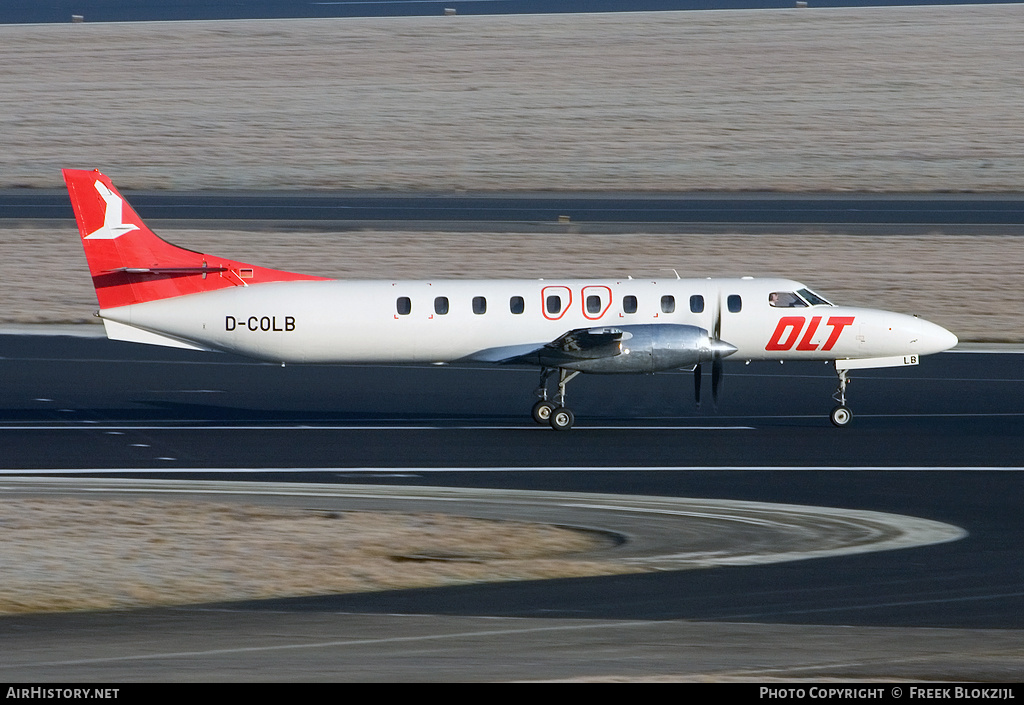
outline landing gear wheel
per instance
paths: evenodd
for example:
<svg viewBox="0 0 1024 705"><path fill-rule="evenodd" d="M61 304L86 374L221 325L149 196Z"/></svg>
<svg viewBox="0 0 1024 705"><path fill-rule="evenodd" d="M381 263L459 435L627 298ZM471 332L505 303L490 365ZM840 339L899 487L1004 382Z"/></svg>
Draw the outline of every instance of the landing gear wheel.
<svg viewBox="0 0 1024 705"><path fill-rule="evenodd" d="M562 431L566 431L570 429L574 422L574 416L571 410L564 407L560 407L553 410L550 414L550 425L555 430Z"/></svg>
<svg viewBox="0 0 1024 705"><path fill-rule="evenodd" d="M539 399L532 408L533 419L538 423L548 423L553 429L561 431L569 430L574 422L574 414L565 406L566 400L566 387L567 383L581 373L577 371L561 368L543 368L541 374L539 385L535 391ZM548 401L547 380L557 369L559 373L557 392L552 401Z"/></svg>
<svg viewBox="0 0 1024 705"><path fill-rule="evenodd" d="M532 416L535 422L539 424L544 424L549 423L550 418L555 406L552 402L545 400L540 400L532 407Z"/></svg>
<svg viewBox="0 0 1024 705"><path fill-rule="evenodd" d="M852 419L852 413L849 408L841 404L833 409L830 414L830 419L833 425L837 427L843 427L849 424Z"/></svg>

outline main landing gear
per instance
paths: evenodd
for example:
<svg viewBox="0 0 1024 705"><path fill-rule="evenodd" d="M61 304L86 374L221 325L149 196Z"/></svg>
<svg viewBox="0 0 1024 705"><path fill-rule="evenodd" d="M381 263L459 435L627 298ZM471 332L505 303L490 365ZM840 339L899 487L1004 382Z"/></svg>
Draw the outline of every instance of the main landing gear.
<svg viewBox="0 0 1024 705"><path fill-rule="evenodd" d="M838 369L837 372L839 379L839 383L836 391L833 395L833 399L838 402L838 406L832 409L830 413L830 419L833 425L839 427L843 427L849 424L852 419L852 411L846 406L846 388L849 382L846 369Z"/></svg>
<svg viewBox="0 0 1024 705"><path fill-rule="evenodd" d="M566 400L566 385L581 372L558 368L542 368L539 384L535 391L538 400L532 408L532 417L537 424L549 424L554 430L567 431L573 426L575 419L573 412L565 406ZM839 383L832 398L839 404L830 411L830 422L837 427L846 427L852 420L853 414L847 405L846 390L850 381L847 369L837 369ZM556 371L560 374L556 393L552 401L548 397L548 380Z"/></svg>
<svg viewBox="0 0 1024 705"><path fill-rule="evenodd" d="M556 370L552 368L542 368L539 385L535 391L539 399L534 405L532 411L533 419L540 424L549 424L553 429L561 431L569 430L574 422L574 413L565 406L566 392L566 384L581 372L558 368L559 380L554 400L548 401L547 380Z"/></svg>

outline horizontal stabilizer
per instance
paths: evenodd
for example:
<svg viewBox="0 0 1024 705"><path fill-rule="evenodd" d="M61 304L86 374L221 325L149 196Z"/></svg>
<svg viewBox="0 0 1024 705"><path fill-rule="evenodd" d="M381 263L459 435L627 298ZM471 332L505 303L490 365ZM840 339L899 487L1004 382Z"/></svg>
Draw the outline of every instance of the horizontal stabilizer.
<svg viewBox="0 0 1024 705"><path fill-rule="evenodd" d="M103 321L108 339L113 340L148 344L202 351L212 351L212 349L200 346L193 343L181 340L164 335L151 332L111 320L105 319Z"/></svg>

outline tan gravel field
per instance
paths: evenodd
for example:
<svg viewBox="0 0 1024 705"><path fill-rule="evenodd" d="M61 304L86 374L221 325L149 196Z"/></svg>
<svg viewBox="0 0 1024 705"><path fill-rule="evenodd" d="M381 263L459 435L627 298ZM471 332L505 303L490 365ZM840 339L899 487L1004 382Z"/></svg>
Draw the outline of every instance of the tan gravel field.
<svg viewBox="0 0 1024 705"><path fill-rule="evenodd" d="M61 167L100 168L125 189L289 188L690 190L697 189L928 191L1024 190L1024 4L969 6L567 15L39 25L0 25L0 186L59 187Z"/></svg>
<svg viewBox="0 0 1024 705"><path fill-rule="evenodd" d="M0 506L0 521L5 537L0 550L0 614L92 609L121 609L144 606L366 591L496 581L603 575L644 570L611 560L587 560L579 556L607 545L594 533L524 522L499 522L435 514L402 514L382 512L328 512L233 503L166 501L135 498L128 500L93 500L26 498Z"/></svg>
<svg viewBox="0 0 1024 705"><path fill-rule="evenodd" d="M0 26L0 186L60 187L60 167L102 168L123 188L403 189L407 190L718 189L916 191L1024 191L1024 5L571 15ZM802 280L839 300L915 312L951 328L964 340L1024 341L1020 295L1021 242L1011 237L921 237L571 236L394 233L258 234L166 231L172 241L279 267L345 277L533 276L663 276L673 266L683 275L784 274ZM59 232L11 227L0 233L0 322L87 321L95 304L72 227Z"/></svg>

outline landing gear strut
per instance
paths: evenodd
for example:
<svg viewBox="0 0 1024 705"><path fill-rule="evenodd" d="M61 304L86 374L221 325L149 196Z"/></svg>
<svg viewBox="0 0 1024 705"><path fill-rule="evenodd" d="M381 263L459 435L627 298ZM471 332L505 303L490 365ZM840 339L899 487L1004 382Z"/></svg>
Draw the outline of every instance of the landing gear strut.
<svg viewBox="0 0 1024 705"><path fill-rule="evenodd" d="M833 395L833 399L838 402L838 406L832 409L830 413L830 419L833 425L840 427L848 425L852 419L852 411L846 406L846 388L849 382L846 369L838 369L839 384L836 391Z"/></svg>
<svg viewBox="0 0 1024 705"><path fill-rule="evenodd" d="M539 400L535 403L532 409L532 416L535 422L539 424L545 424L549 423L551 414L555 407L553 403L548 400L547 381L549 377L553 374L555 370L551 368L542 368L539 384L535 391L535 393Z"/></svg>
<svg viewBox="0 0 1024 705"><path fill-rule="evenodd" d="M554 430L569 430L574 422L574 413L565 406L567 383L581 372L558 368L559 380L556 393L553 401L548 401L547 380L555 372L555 368L542 368L539 385L535 392L539 399L534 405L532 411L533 420L541 424L548 423Z"/></svg>

